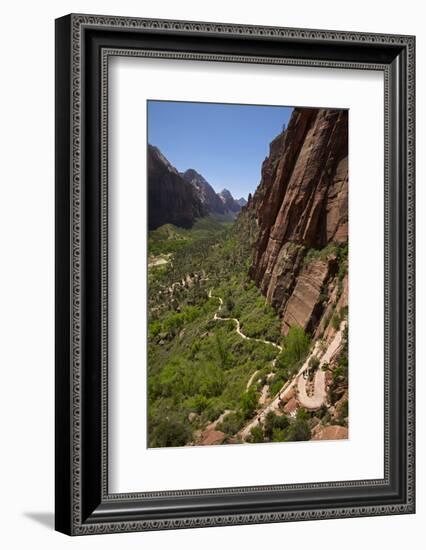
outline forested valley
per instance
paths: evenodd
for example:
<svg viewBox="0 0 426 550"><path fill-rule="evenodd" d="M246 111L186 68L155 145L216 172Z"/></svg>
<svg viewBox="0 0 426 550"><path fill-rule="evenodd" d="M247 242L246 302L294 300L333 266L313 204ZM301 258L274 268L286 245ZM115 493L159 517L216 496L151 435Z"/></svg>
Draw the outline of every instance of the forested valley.
<svg viewBox="0 0 426 550"><path fill-rule="evenodd" d="M162 197L151 196L157 202L158 222L150 227L148 245L148 447L302 441L320 439L342 439L348 437L348 252L347 225L347 112L337 110L295 109L288 127L270 144L270 154L263 164L261 182L245 206L229 215L212 211L185 186L184 193L192 201L182 218L175 217L172 223L163 223ZM181 175L168 165L155 167L157 189L165 177L169 186L168 199L179 188ZM193 186L193 173L186 183Z"/></svg>

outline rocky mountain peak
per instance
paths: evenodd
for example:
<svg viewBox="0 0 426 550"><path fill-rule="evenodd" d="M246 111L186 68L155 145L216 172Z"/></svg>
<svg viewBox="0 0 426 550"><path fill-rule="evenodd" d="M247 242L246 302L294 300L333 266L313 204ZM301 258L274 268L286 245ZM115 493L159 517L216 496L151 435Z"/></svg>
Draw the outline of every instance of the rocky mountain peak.
<svg viewBox="0 0 426 550"><path fill-rule="evenodd" d="M177 170L168 160L161 152L159 148L155 146L149 144L148 147L149 153L151 156L151 158L162 164L169 172L179 175L179 173Z"/></svg>
<svg viewBox="0 0 426 550"><path fill-rule="evenodd" d="M225 214L226 209L223 203L212 187L201 174L191 168L180 175L196 189L201 201L209 212L219 214Z"/></svg>
<svg viewBox="0 0 426 550"><path fill-rule="evenodd" d="M236 213L240 211L241 207L239 203L234 199L230 191L226 189L223 189L219 194L219 196L226 208L230 211Z"/></svg>

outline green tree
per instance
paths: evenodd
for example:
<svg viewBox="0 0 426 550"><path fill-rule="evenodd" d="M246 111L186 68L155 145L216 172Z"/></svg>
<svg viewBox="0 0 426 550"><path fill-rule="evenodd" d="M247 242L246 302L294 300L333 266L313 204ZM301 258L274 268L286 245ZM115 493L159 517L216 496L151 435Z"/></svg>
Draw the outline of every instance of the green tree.
<svg viewBox="0 0 426 550"><path fill-rule="evenodd" d="M240 407L241 413L245 419L249 418L253 416L256 409L257 403L257 396L255 390L252 385L247 391L243 393L240 399Z"/></svg>
<svg viewBox="0 0 426 550"><path fill-rule="evenodd" d="M220 367L225 370L230 367L231 359L230 355L226 349L222 340L221 336L216 331L215 337L215 341L217 354L219 361Z"/></svg>
<svg viewBox="0 0 426 550"><path fill-rule="evenodd" d="M191 440L191 434L189 428L179 421L175 419L171 420L166 419L159 422L159 424L154 428L150 442L150 447L167 447L182 446Z"/></svg>
<svg viewBox="0 0 426 550"><path fill-rule="evenodd" d="M256 426L250 429L250 437L249 442L252 443L260 443L264 441L263 432L262 428L260 426Z"/></svg>
<svg viewBox="0 0 426 550"><path fill-rule="evenodd" d="M316 356L312 356L309 360L308 366L312 371L316 370L319 366L320 365L320 361Z"/></svg>
<svg viewBox="0 0 426 550"><path fill-rule="evenodd" d="M301 408L297 411L296 417L291 423L287 431L287 435L288 441L305 441L310 440L311 434L308 422L309 415L305 409Z"/></svg>
<svg viewBox="0 0 426 550"><path fill-rule="evenodd" d="M216 428L222 431L228 435L234 435L240 430L244 423L244 419L240 413L233 412L226 415L223 421Z"/></svg>
<svg viewBox="0 0 426 550"><path fill-rule="evenodd" d="M282 432L283 437L285 434L285 432L289 425L289 418L285 415L278 416L271 410L266 416L264 424L264 429L265 435L268 439L276 441L277 439L272 436L277 432Z"/></svg>
<svg viewBox="0 0 426 550"><path fill-rule="evenodd" d="M235 306L235 302L234 301L230 295L228 295L225 300L225 306L229 313L233 313L231 312L233 311Z"/></svg>
<svg viewBox="0 0 426 550"><path fill-rule="evenodd" d="M287 430L278 428L274 428L270 439L271 439L272 442L285 442L289 440L288 437Z"/></svg>
<svg viewBox="0 0 426 550"><path fill-rule="evenodd" d="M292 376L298 369L300 367L308 352L310 347L310 338L301 327L295 325L290 328L283 344L283 351L278 358L276 364L278 368L288 376Z"/></svg>

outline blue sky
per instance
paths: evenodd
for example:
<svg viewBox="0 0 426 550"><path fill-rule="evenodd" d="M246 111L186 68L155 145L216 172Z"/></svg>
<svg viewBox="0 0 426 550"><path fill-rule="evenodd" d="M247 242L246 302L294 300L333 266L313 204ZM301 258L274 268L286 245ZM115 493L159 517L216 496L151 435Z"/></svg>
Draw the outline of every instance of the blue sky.
<svg viewBox="0 0 426 550"><path fill-rule="evenodd" d="M150 144L157 146L173 165L180 171L192 168L199 172L213 187L218 192L224 188L229 189L235 198L247 197L250 192L254 192L260 180L261 165L269 150L269 143L281 132L283 124L287 125L292 111L291 107L262 106L223 104L179 102L149 100L148 105L148 140Z"/></svg>

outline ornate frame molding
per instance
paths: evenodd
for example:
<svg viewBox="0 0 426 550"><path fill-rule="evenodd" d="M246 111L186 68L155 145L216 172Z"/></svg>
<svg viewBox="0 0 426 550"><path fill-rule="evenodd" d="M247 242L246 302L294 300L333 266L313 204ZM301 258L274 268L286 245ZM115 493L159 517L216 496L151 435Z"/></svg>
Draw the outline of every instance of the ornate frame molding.
<svg viewBox="0 0 426 550"><path fill-rule="evenodd" d="M64 385L68 387L70 394L69 408L66 412L57 406L57 417L63 415L69 419L68 450L60 437L57 450L57 461L63 462L57 483L69 482L69 493L57 496L57 529L74 535L208 526L290 521L410 513L414 511L414 206L414 156L415 152L414 37L286 28L84 15L71 15L57 21L57 54L61 63L64 55L69 63L69 86L63 98L64 103L69 103L70 116L68 137L57 138L57 149L65 148L67 140L71 154L65 167L61 166L57 175L57 193L63 193L63 176L68 169L69 195L63 207L69 211L70 221L67 235L69 242L69 288L70 316L60 324L69 328L69 365L64 377L64 352L57 356L57 375L62 381L56 400L61 400ZM344 482L148 493L109 494L107 469L108 365L107 341L108 297L108 218L107 214L108 176L107 126L108 122L108 58L116 55L211 61L223 61L376 70L384 72L385 82L385 381L385 475L383 480L348 481ZM84 503L85 475L83 470L85 378L84 373L84 325L85 307L84 281L87 276L86 249L84 245L89 225L85 225L85 151L84 124L87 95L84 60L87 50L86 32L106 29L119 33L146 33L150 36L164 33L174 36L206 36L286 41L304 44L346 45L388 48L404 56L406 64L405 85L400 83L396 91L400 69L391 63L308 58L178 51L109 46L102 46L100 56L100 188L100 239L101 243L100 272L101 311L100 316L101 397L100 404L101 461L99 486L101 502L109 511L87 515L87 509L94 507ZM390 482L390 409L390 391L391 261L395 253L390 226L395 216L391 193L391 170L396 138L402 154L398 164L404 163L406 188L398 190L402 195L403 223L401 237L405 234L405 250L395 251L404 255L405 277L405 328L404 358L406 369L405 419L406 425L406 461L404 501L360 506L307 507L303 510L254 511L249 513L205 514L176 518L144 519L142 511L139 518L118 520L117 506L137 503L145 498L225 495L230 494L243 496L264 491L274 492L387 486ZM395 135L395 122L392 118L392 105L401 94L405 94L406 116L406 132L399 141ZM57 89L66 75L66 70L57 75ZM58 228L58 240L62 241L64 229ZM57 125L61 123L63 116L61 103ZM66 211L58 207L58 216Z"/></svg>

